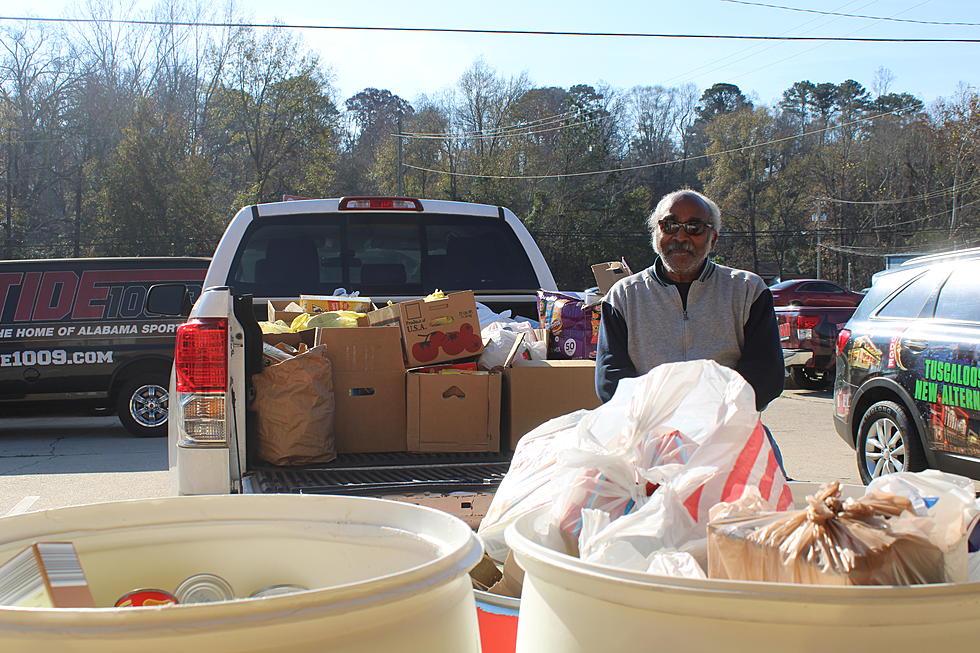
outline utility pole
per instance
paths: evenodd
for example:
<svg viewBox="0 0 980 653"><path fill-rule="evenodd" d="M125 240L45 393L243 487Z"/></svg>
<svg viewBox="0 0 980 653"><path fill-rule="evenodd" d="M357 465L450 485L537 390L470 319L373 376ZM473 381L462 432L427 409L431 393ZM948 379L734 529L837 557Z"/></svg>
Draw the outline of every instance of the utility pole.
<svg viewBox="0 0 980 653"><path fill-rule="evenodd" d="M7 158L7 162L5 174L5 222L4 226L5 236L4 258L13 259L12 229L12 189L11 172L13 164L12 143L13 136L12 130L8 130L8 139L6 151Z"/></svg>
<svg viewBox="0 0 980 653"><path fill-rule="evenodd" d="M816 224L816 278L821 279L821 225L827 221L827 217L823 210L822 204L818 202L814 213L811 217L811 221Z"/></svg>
<svg viewBox="0 0 980 653"><path fill-rule="evenodd" d="M397 122L397 169L396 173L397 183L397 188L396 195L401 196L403 195L403 180L402 149L402 118L399 114Z"/></svg>

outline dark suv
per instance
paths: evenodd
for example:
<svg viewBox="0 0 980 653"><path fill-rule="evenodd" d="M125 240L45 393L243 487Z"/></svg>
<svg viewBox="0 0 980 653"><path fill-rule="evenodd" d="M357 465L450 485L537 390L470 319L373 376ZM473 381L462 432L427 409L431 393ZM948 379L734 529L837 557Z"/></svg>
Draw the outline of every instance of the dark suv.
<svg viewBox="0 0 980 653"><path fill-rule="evenodd" d="M837 368L834 419L837 432L855 450L863 482L888 473L933 468L980 479L980 248L946 256L922 257L879 275L836 342Z"/></svg>

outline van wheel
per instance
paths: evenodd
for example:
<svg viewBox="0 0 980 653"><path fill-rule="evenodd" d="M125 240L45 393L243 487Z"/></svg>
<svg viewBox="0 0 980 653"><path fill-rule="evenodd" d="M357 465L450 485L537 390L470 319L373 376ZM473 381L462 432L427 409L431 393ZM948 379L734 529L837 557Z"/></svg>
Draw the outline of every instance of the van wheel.
<svg viewBox="0 0 980 653"><path fill-rule="evenodd" d="M880 401L870 406L861 418L855 450L861 479L866 484L875 478L891 473L907 471L912 472L921 471L926 468L926 461L918 435L904 407L893 401Z"/></svg>
<svg viewBox="0 0 980 653"><path fill-rule="evenodd" d="M124 427L133 435L140 437L158 437L167 435L169 394L168 390L169 378L162 374L151 374L124 381L117 397L117 414Z"/></svg>

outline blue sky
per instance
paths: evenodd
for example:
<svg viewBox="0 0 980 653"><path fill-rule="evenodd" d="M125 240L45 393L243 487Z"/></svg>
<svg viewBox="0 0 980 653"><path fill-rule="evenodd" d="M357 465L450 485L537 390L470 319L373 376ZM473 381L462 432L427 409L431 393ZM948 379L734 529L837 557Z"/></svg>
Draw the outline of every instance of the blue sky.
<svg viewBox="0 0 980 653"><path fill-rule="evenodd" d="M852 77L872 90L879 67L887 68L893 77L889 91L911 93L930 103L940 96L953 96L959 83L978 85L980 44L920 44L722 41L600 37L536 36L327 31L300 31L304 42L321 55L321 61L332 70L340 100L370 86L388 89L409 100L453 86L465 70L479 57L504 76L526 73L534 85L567 87L574 84L607 84L624 90L637 85L673 86L691 82L703 89L718 81L733 83L759 102L772 104L794 81L839 82ZM263 23L278 20L287 24L311 24L576 31L847 36L862 37L980 38L980 26L936 26L825 16L709 0L626 2L622 0L545 2L502 0L478 3L417 0L320 1L306 0L238 0L238 13L243 19ZM980 0L760 0L768 3L801 8L917 20L980 23ZM37 16L77 15L75 1L35 0L28 11ZM0 0L0 16L24 15L23 1ZM137 0L137 8L151 5Z"/></svg>

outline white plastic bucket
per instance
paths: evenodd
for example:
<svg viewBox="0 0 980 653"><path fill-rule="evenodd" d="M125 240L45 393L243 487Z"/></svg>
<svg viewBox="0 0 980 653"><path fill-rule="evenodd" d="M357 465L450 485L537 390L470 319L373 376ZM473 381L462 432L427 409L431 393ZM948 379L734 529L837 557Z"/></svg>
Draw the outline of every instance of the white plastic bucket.
<svg viewBox="0 0 980 653"><path fill-rule="evenodd" d="M44 609L0 607L0 651L42 651L110 653L197 651L217 652L345 652L370 653L454 651L478 653L479 641L475 603L468 573L482 556L482 547L469 526L447 513L406 503L354 497L295 495L181 497L88 505L0 518L0 563L35 541L53 540L73 542L98 606L110 606L127 591L148 587L172 591L181 580L196 573L216 573L230 582L238 598L270 585L289 584L312 588L295 594L215 603L144 608Z"/></svg>
<svg viewBox="0 0 980 653"><path fill-rule="evenodd" d="M506 533L507 542L525 573L516 646L517 653L636 653L642 651L758 653L762 651L834 653L881 651L896 653L939 649L945 653L976 652L980 638L980 583L922 585L906 587L838 587L738 581L682 579L628 571L589 563L542 545L533 525L537 513L521 517ZM813 493L819 484L793 483L794 498ZM844 487L844 495L863 494L863 487Z"/></svg>

